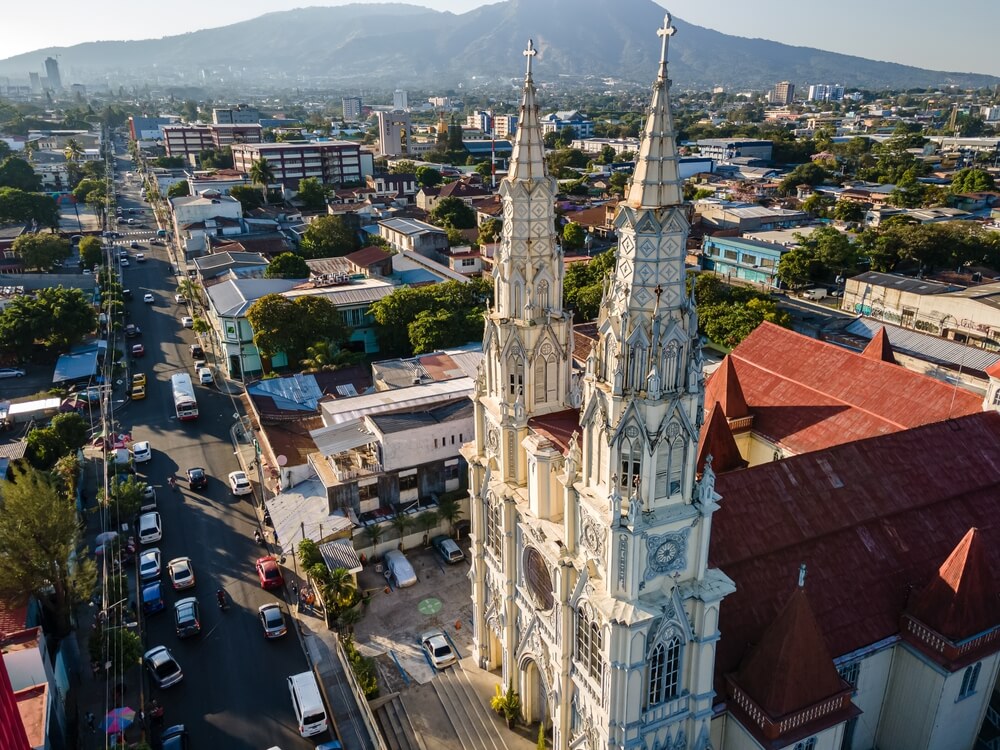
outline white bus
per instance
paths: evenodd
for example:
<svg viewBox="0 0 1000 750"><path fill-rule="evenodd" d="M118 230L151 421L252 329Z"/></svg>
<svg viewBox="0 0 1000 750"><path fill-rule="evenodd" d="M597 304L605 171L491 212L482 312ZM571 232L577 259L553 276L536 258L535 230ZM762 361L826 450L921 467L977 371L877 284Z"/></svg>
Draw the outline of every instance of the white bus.
<svg viewBox="0 0 1000 750"><path fill-rule="evenodd" d="M186 421L197 419L199 414L195 392L190 375L186 373L176 373L171 378L171 386L176 415L179 420Z"/></svg>

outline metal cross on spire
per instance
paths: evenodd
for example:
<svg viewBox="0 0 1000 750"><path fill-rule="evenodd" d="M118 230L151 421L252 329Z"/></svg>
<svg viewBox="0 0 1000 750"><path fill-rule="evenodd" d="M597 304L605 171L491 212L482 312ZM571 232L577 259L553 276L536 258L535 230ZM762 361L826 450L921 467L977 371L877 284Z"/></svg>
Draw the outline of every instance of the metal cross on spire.
<svg viewBox="0 0 1000 750"><path fill-rule="evenodd" d="M669 38L677 33L677 29L672 24L671 14L665 13L664 26L657 30L657 35L662 38L661 49L661 55L660 66L661 72L665 72L667 57Z"/></svg>
<svg viewBox="0 0 1000 750"><path fill-rule="evenodd" d="M537 51L533 45L533 41L529 38L527 49L522 53L527 59L527 64L526 77L531 77L531 66L532 58L537 55Z"/></svg>

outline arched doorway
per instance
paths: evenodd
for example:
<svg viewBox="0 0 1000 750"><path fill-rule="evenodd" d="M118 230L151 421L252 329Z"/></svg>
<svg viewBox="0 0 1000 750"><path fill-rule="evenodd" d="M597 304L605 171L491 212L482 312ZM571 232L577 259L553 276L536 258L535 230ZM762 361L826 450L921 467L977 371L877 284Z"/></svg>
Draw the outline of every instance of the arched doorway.
<svg viewBox="0 0 1000 750"><path fill-rule="evenodd" d="M544 721L548 726L551 722L548 705L547 692L541 672L536 661L529 657L522 662L521 675L522 683L521 687L522 711L525 720L529 725Z"/></svg>

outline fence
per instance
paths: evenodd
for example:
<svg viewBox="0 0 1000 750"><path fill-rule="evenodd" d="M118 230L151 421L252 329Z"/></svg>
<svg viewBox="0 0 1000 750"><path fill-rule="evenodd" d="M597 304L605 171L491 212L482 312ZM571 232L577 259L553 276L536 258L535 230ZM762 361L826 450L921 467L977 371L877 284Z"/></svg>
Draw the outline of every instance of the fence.
<svg viewBox="0 0 1000 750"><path fill-rule="evenodd" d="M342 669L359 708L363 722L372 742L378 750L388 750L387 745L377 727L375 717L370 705L361 688L350 664L339 638L333 639L335 643L335 651Z"/></svg>

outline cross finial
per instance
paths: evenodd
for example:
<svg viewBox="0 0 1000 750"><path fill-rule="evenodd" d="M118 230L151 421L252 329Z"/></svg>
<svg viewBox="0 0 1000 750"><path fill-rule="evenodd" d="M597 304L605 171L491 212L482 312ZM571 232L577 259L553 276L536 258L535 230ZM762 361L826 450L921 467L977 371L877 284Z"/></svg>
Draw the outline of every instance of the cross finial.
<svg viewBox="0 0 1000 750"><path fill-rule="evenodd" d="M676 28L672 24L671 14L665 13L664 26L657 30L657 35L662 38L661 49L661 70L666 64L669 38L677 32Z"/></svg>
<svg viewBox="0 0 1000 750"><path fill-rule="evenodd" d="M527 49L522 53L527 59L527 65L526 76L531 77L531 66L532 58L537 55L537 51L533 45L533 41L529 38Z"/></svg>

